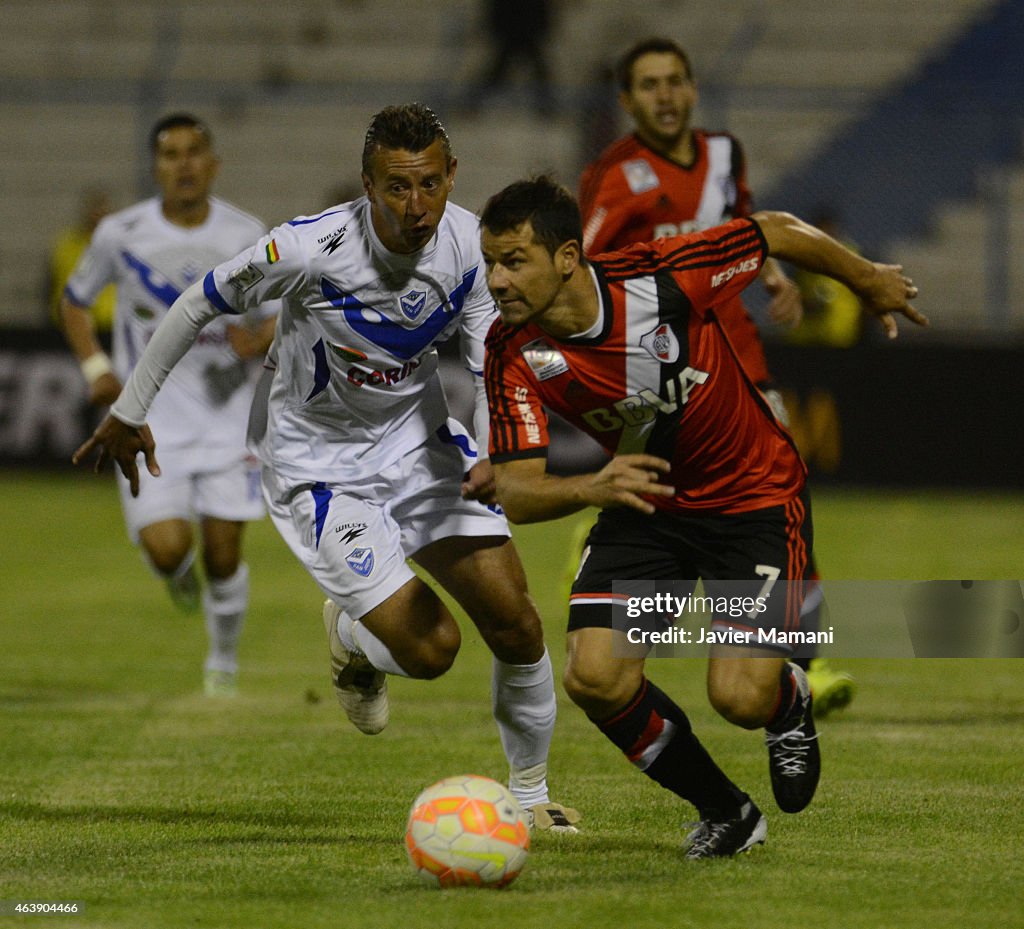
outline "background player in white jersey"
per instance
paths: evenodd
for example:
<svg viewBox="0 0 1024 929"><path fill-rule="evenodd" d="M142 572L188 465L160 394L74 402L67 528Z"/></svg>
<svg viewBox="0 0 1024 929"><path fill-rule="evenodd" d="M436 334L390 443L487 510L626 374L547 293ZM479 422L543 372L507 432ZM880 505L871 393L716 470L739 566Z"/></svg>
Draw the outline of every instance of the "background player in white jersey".
<svg viewBox="0 0 1024 929"><path fill-rule="evenodd" d="M482 383L483 339L496 311L486 285L475 216L447 201L457 168L447 134L432 110L416 104L387 108L373 118L364 143L362 180L366 196L278 227L258 243L216 267L177 301L107 419L75 455L76 462L99 446L101 460L115 458L133 487L139 478L136 456L142 450L150 472L157 470L152 437L144 422L162 378L212 320L281 297L283 304L272 354L276 368L253 408L249 442L263 461L263 489L272 517L284 538L328 597L323 613L332 655L332 677L340 703L357 728L371 735L388 722L386 674L433 679L448 670L461 643L458 625L439 597L405 562L410 556L462 604L493 653L493 707L510 768L510 787L539 827L573 832L578 813L549 802L545 766L555 717L554 681L541 626L503 515L493 503L492 470L460 423L450 418L438 375L435 345L459 332L465 364L478 377L476 435L486 450L487 408Z"/></svg>
<svg viewBox="0 0 1024 929"><path fill-rule="evenodd" d="M174 371L149 413L149 420L161 434L162 478L143 475L136 496L122 475L117 475L128 530L182 609L197 609L200 591L194 567L193 518L198 519L207 585L202 597L209 639L203 686L210 695L232 694L236 685L238 643L248 603L248 568L241 559L244 522L264 515L255 461L245 448L245 429L258 367L250 360L265 352L272 338L276 308L255 307L235 324L223 319L210 326ZM107 217L98 226L90 246L70 278L60 307L66 339L80 360L94 405L113 403L156 328L180 293L215 265L267 231L262 222L209 194L219 166L208 127L192 115L180 113L162 118L151 131L150 143L159 195ZM112 360L101 350L88 308L103 287L112 282L118 285Z"/></svg>

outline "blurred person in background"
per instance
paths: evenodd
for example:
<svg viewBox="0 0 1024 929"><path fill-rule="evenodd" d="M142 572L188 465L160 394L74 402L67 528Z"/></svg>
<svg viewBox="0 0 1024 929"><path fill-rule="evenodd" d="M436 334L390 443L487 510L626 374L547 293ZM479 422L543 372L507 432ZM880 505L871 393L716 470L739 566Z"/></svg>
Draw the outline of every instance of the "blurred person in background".
<svg viewBox="0 0 1024 929"><path fill-rule="evenodd" d="M692 113L698 101L698 90L688 54L671 38L652 37L634 44L620 59L617 69L619 102L634 124L634 132L616 141L583 170L578 197L583 219L585 254L593 255L668 236L703 230L751 213L752 203L743 150L738 140L728 133L709 131L692 126ZM715 309L748 376L758 386L783 424L789 422L782 399L772 380L759 330L738 296ZM855 689L851 675L833 669L810 648L795 659L809 674L819 717L850 703ZM776 323L793 327L802 317L800 291L770 256L758 278L772 299L767 314ZM820 590L805 599L805 629L818 628L821 601Z"/></svg>
<svg viewBox="0 0 1024 929"><path fill-rule="evenodd" d="M482 8L490 50L490 59L472 89L467 109L474 112L480 109L491 95L508 83L511 72L518 62L525 64L529 75L533 109L540 116L551 115L555 110L550 66L548 58L548 47L553 25L553 0L485 0Z"/></svg>
<svg viewBox="0 0 1024 929"><path fill-rule="evenodd" d="M51 319L56 325L61 326L61 302L67 282L89 244L97 225L112 210L112 200L107 188L96 186L86 188L81 192L77 217L74 223L59 232L54 240L49 254L47 272L47 302ZM115 309L115 287L109 284L99 292L90 308L95 329L102 341L109 343Z"/></svg>
<svg viewBox="0 0 1024 929"><path fill-rule="evenodd" d="M797 345L849 348L856 344L862 336L862 309L860 299L846 286L830 277L801 269L795 269L794 280L800 290L804 311L803 317L798 324L784 334L785 341ZM856 245L844 236L836 212L829 208L820 208L811 220L813 224L852 250L857 251Z"/></svg>
<svg viewBox="0 0 1024 929"><path fill-rule="evenodd" d="M276 308L269 304L233 318L224 317L211 326L173 374L150 414L162 437L162 476L144 475L135 497L123 475L117 477L128 533L166 586L174 603L184 611L204 610L209 646L204 666L204 689L209 696L230 696L237 688L238 646L249 600L249 571L241 555L244 523L264 516L257 464L245 447L245 430L261 357L272 342ZM188 113L175 113L158 121L149 138L158 195L103 218L69 280L61 300L61 319L67 341L78 358L94 405L105 406L115 402L151 336L178 296L212 267L264 233L267 227L259 220L210 194L220 164L208 126ZM114 283L117 291L112 358L102 349L88 308L106 285ZM206 587L202 591L195 567L194 522L198 522Z"/></svg>

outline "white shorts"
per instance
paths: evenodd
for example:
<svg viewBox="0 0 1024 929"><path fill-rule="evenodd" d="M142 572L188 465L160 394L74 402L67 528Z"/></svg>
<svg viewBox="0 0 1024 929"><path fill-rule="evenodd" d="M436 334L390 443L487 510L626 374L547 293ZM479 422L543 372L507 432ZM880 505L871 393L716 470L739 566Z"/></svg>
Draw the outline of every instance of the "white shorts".
<svg viewBox="0 0 1024 929"><path fill-rule="evenodd" d="M260 486L259 461L244 452L235 460L217 470L207 471L200 470L197 460L203 453L191 450L161 452L158 456L161 472L159 479L150 475L139 457L139 496L131 497L127 479L118 471L117 478L127 529L133 543L138 543L140 529L150 525L172 519L192 520L205 517L241 522L261 519L265 513Z"/></svg>
<svg viewBox="0 0 1024 929"><path fill-rule="evenodd" d="M461 498L462 477L476 461L475 447L458 422L449 419L446 429L375 476L355 485L315 483L290 484L280 480L269 466L263 469L263 486L268 509L279 532L325 594L339 604L355 619L361 618L415 576L405 560L430 543L448 537L510 537L507 521L499 507Z"/></svg>

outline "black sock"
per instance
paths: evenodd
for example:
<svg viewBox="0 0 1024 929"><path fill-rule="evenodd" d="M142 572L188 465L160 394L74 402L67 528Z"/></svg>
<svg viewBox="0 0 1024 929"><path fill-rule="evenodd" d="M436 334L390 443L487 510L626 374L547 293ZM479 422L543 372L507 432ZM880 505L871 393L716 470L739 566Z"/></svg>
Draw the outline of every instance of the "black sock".
<svg viewBox="0 0 1024 929"><path fill-rule="evenodd" d="M631 701L610 719L594 723L626 756L631 762L656 782L692 803L697 809L702 819L722 820L738 817L740 809L749 798L720 769L694 734L685 713L665 694L645 678L640 688Z"/></svg>
<svg viewBox="0 0 1024 929"><path fill-rule="evenodd" d="M777 706L772 716L765 725L766 730L773 731L790 718L798 692L796 681L788 661L783 667L780 676L780 691Z"/></svg>

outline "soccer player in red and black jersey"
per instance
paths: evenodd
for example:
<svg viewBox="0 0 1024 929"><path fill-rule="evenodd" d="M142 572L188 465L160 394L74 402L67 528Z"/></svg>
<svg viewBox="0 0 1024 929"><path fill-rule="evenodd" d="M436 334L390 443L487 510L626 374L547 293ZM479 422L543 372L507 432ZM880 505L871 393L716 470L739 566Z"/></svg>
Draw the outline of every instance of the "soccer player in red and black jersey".
<svg viewBox="0 0 1024 929"><path fill-rule="evenodd" d="M786 629L798 628L802 582L807 579L812 533L804 463L739 360L717 310L759 274L769 253L840 280L861 296L865 305L895 337L897 312L922 325L927 321L907 303L918 292L899 267L872 263L787 213L759 213L704 232L636 245L591 262L583 258L580 213L569 191L544 177L515 183L490 199L481 214L482 244L489 286L502 314L488 335L485 380L491 416L490 444L499 499L513 523L553 519L592 505L601 509L571 596L565 689L594 723L647 775L697 806L702 823L691 835L690 858L732 855L764 840L767 825L758 807L717 766L697 740L683 711L644 676L644 652L629 654L624 630L614 624L617 582L702 578L706 592L729 581L789 581L770 618ZM723 717L747 729L765 727L774 795L781 809L796 813L813 798L820 768L806 675L788 659L788 648L764 647L756 644L713 644L708 665L708 695ZM564 477L547 473L547 411L556 412L595 438L613 457L600 472ZM716 615L715 627L740 631L745 627Z"/></svg>
<svg viewBox="0 0 1024 929"><path fill-rule="evenodd" d="M584 226L584 253L590 255L621 249L632 244L708 228L751 213L753 206L743 148L730 133L709 131L691 126L691 115L699 97L690 57L673 39L655 36L636 43L624 53L616 68L620 104L634 123L635 131L612 144L583 171L579 200ZM784 424L788 420L781 396L773 384L759 331L738 294L717 306L717 319L728 331L731 343L751 380L758 386ZM818 717L849 703L855 689L851 675L831 669L823 658L815 660L815 646L801 647L794 659L808 671ZM772 258L767 259L759 279L772 298L768 311L770 319L785 325L796 325L803 314L799 290ZM817 628L822 595L816 587L805 602L805 626Z"/></svg>
<svg viewBox="0 0 1024 929"><path fill-rule="evenodd" d="M631 244L702 230L751 213L753 199L747 182L745 158L740 142L729 133L708 131L691 126L691 114L699 96L689 57L675 41L665 38L650 38L633 45L623 56L616 69L620 103L635 124L635 131L613 143L582 172L579 202L584 224L583 249L588 256L619 249ZM737 296L719 307L719 316L754 383L762 386L771 380L758 329ZM772 298L768 313L774 321L789 325L798 322L802 314L799 290L770 257L759 277Z"/></svg>

